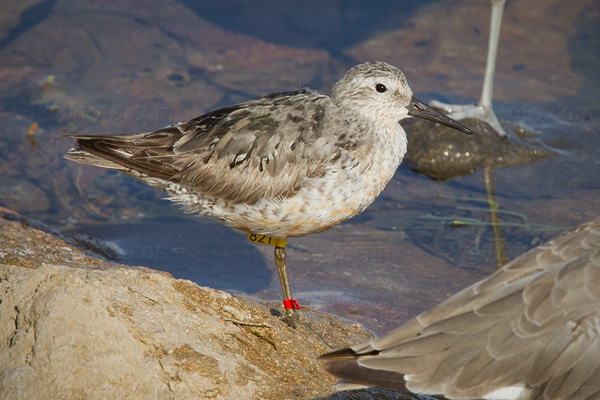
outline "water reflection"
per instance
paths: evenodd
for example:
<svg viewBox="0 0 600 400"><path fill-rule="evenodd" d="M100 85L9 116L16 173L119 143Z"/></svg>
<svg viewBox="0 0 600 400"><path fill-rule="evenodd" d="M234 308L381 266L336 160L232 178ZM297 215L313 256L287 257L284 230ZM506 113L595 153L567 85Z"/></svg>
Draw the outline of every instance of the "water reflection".
<svg viewBox="0 0 600 400"><path fill-rule="evenodd" d="M287 3L283 7L280 1L272 0L248 3L242 0L236 0L223 2L180 0L180 2L203 18L227 30L244 34L271 43L293 47L323 49L337 56L343 55L343 50L356 45L379 33L394 30L408 23L411 15L416 9L426 6L432 1L412 0L400 2L392 0L379 1L375 4L368 0L360 0L325 2L314 0Z"/></svg>

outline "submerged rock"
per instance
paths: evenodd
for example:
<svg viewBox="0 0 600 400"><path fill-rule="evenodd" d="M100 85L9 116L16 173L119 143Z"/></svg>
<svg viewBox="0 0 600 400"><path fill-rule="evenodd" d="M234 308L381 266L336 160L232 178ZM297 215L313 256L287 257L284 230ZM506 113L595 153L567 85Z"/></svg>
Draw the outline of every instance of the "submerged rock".
<svg viewBox="0 0 600 400"><path fill-rule="evenodd" d="M468 136L447 127L432 124L428 121L418 121L412 124L408 144L408 151L405 157L406 163L416 172L436 180L445 180L474 173L477 169L483 166L497 167L514 166L531 163L554 156L558 151L544 144L536 135L521 128L510 129L506 138L501 137L488 125L481 121L473 119L467 119L461 122L472 129L476 134Z"/></svg>

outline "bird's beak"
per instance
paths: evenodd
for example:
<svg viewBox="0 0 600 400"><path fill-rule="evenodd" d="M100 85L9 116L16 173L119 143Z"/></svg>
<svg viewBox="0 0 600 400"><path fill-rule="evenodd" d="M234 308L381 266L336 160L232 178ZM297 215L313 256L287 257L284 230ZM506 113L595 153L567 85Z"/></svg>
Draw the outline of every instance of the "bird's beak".
<svg viewBox="0 0 600 400"><path fill-rule="evenodd" d="M470 129L441 113L435 110L418 100L414 97L411 97L411 101L407 107L409 116L417 117L429 120L458 130L470 135L474 133Z"/></svg>

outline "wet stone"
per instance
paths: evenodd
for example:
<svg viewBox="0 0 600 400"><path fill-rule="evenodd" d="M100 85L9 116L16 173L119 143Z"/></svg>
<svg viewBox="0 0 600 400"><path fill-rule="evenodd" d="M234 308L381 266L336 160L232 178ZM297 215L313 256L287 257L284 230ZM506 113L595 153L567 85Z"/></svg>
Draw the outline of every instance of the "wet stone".
<svg viewBox="0 0 600 400"><path fill-rule="evenodd" d="M416 172L436 180L445 180L474 173L481 166L501 167L527 164L551 157L557 154L556 150L544 144L536 134L522 129L508 129L508 138L502 138L487 124L475 119L465 119L462 123L474 130L474 135L468 136L442 126L436 126L426 121L413 123L409 130L408 151L405 157L405 162Z"/></svg>

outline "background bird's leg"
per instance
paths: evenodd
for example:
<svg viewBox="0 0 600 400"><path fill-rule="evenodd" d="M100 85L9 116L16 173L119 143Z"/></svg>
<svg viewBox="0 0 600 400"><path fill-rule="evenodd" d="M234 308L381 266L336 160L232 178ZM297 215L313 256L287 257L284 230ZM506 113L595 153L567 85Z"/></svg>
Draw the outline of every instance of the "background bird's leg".
<svg viewBox="0 0 600 400"><path fill-rule="evenodd" d="M493 85L495 70L497 53L505 0L492 0L492 8L487 58L483 86L479 104L480 105L487 108L492 108Z"/></svg>
<svg viewBox="0 0 600 400"><path fill-rule="evenodd" d="M461 120L469 118L479 119L489 124L500 137L507 137L506 133L500 124L493 110L492 103L493 85L500 32L505 2L507 0L491 0L492 6L489 41L483 87L480 99L478 105L462 105L450 104L437 101L433 101L429 103L430 106L442 110L456 120Z"/></svg>

